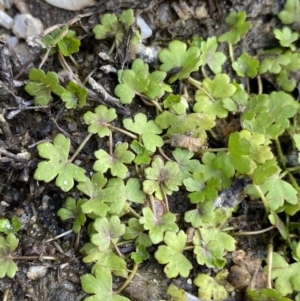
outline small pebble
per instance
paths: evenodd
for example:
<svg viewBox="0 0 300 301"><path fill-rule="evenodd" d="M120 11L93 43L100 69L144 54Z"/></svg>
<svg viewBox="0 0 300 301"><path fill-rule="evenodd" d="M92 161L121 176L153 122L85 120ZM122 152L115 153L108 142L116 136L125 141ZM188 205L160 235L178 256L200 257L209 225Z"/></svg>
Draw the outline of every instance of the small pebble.
<svg viewBox="0 0 300 301"><path fill-rule="evenodd" d="M79 10L83 8L94 4L94 0L44 0L51 5L68 10L73 11Z"/></svg>
<svg viewBox="0 0 300 301"><path fill-rule="evenodd" d="M45 276L47 271L47 267L43 266L30 266L26 275L30 280L38 280Z"/></svg>
<svg viewBox="0 0 300 301"><path fill-rule="evenodd" d="M14 20L14 24L12 29L14 34L19 38L23 38L25 39L29 36L33 35L34 36L40 35L41 34L43 30L43 26L42 22L38 19L29 14L19 14L15 16Z"/></svg>
<svg viewBox="0 0 300 301"><path fill-rule="evenodd" d="M152 34L152 30L142 17L138 16L140 17L137 17L137 24L139 27L141 32L141 36L142 40L145 39L149 38Z"/></svg>
<svg viewBox="0 0 300 301"><path fill-rule="evenodd" d="M13 20L9 15L4 12L5 11L0 10L0 26L1 26L7 29L11 29L13 26Z"/></svg>

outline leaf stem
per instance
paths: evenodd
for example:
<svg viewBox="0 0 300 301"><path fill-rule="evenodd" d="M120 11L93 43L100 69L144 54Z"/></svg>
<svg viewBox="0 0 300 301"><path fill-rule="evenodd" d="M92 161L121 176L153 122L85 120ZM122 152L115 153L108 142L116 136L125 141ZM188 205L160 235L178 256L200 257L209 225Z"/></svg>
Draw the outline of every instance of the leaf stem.
<svg viewBox="0 0 300 301"><path fill-rule="evenodd" d="M149 200L151 211L152 209L153 214L155 217L156 218L157 217L154 203L153 196L152 194L147 196L149 196Z"/></svg>
<svg viewBox="0 0 300 301"><path fill-rule="evenodd" d="M259 74L257 77L258 91L258 95L261 95L263 92L263 88L262 84L261 77Z"/></svg>
<svg viewBox="0 0 300 301"><path fill-rule="evenodd" d="M81 68L81 67L70 53L69 58L72 62L73 64L76 68L76 69L80 70Z"/></svg>
<svg viewBox="0 0 300 301"><path fill-rule="evenodd" d="M200 82L190 77L189 76L188 80L192 85L202 92L214 102L216 102L216 100L204 89L202 87Z"/></svg>
<svg viewBox="0 0 300 301"><path fill-rule="evenodd" d="M169 212L169 208L168 199L164 189L163 184L160 184L160 188L162 192L163 196L164 204L165 202L166 212Z"/></svg>
<svg viewBox="0 0 300 301"><path fill-rule="evenodd" d="M62 51L58 50L58 57L61 64L63 68L69 72L70 72L70 73L74 79L78 80L77 76L75 76L75 75L65 59L65 58L61 52Z"/></svg>
<svg viewBox="0 0 300 301"><path fill-rule="evenodd" d="M135 217L139 219L140 217L141 219L141 215L139 215L133 208L132 209L130 205L129 208L127 209L129 209L131 214Z"/></svg>
<svg viewBox="0 0 300 301"><path fill-rule="evenodd" d="M31 260L40 259L40 258L44 260L58 260L58 257L52 256L12 256L12 259L15 260Z"/></svg>
<svg viewBox="0 0 300 301"><path fill-rule="evenodd" d="M274 244L270 243L268 245L268 251L267 260L268 264L267 269L267 288L272 289L272 280L271 282L272 276L272 270L273 254L273 245Z"/></svg>
<svg viewBox="0 0 300 301"><path fill-rule="evenodd" d="M204 66L201 66L201 72L204 78L208 78L208 77L204 68Z"/></svg>
<svg viewBox="0 0 300 301"><path fill-rule="evenodd" d="M233 48L231 43L228 43L228 47L229 57L232 64L234 61Z"/></svg>
<svg viewBox="0 0 300 301"><path fill-rule="evenodd" d="M267 200L266 199L263 193L258 185L254 184L253 185L260 197L264 206L265 209L265 213L264 220L270 212L270 211Z"/></svg>
<svg viewBox="0 0 300 301"><path fill-rule="evenodd" d="M162 148L158 147L158 150L162 157L168 161L174 162L173 161L173 160L168 157L163 151Z"/></svg>
<svg viewBox="0 0 300 301"><path fill-rule="evenodd" d="M210 152L224 152L228 151L228 148L209 148L205 149L201 149L200 151L201 153Z"/></svg>
<svg viewBox="0 0 300 301"><path fill-rule="evenodd" d="M45 241L46 243L59 239L59 238L67 235L73 232L72 228L71 230L66 231L52 238Z"/></svg>
<svg viewBox="0 0 300 301"><path fill-rule="evenodd" d="M138 269L138 265L139 264L135 263L134 264L132 271L128 277L122 284L113 294L116 295L120 294L129 284L136 274Z"/></svg>
<svg viewBox="0 0 300 301"><path fill-rule="evenodd" d="M113 129L122 133L130 137L130 138L138 140L138 136L135 135L127 131L120 128L114 126L110 124L107 124L107 127Z"/></svg>
<svg viewBox="0 0 300 301"><path fill-rule="evenodd" d="M270 231L275 228L277 227L273 225L269 227L261 230L253 231L246 231L236 232L230 233L230 235L235 236L244 236L257 235Z"/></svg>
<svg viewBox="0 0 300 301"><path fill-rule="evenodd" d="M117 245L111 237L110 240L115 250L120 257L123 258L123 255L119 249Z"/></svg>
<svg viewBox="0 0 300 301"><path fill-rule="evenodd" d="M283 168L284 170L286 167L284 156L282 150L281 145L277 137L275 140L275 142L276 146L278 155Z"/></svg>
<svg viewBox="0 0 300 301"><path fill-rule="evenodd" d="M91 137L94 134L89 133L86 137L81 143L78 148L77 148L75 152L69 161L71 163L76 157L79 153L84 147L85 145Z"/></svg>
<svg viewBox="0 0 300 301"><path fill-rule="evenodd" d="M47 48L47 50L38 68L39 69L41 69L47 59L49 55L49 53L51 49L52 48Z"/></svg>
<svg viewBox="0 0 300 301"><path fill-rule="evenodd" d="M112 131L109 131L109 153L111 157L113 154L113 146L112 135Z"/></svg>

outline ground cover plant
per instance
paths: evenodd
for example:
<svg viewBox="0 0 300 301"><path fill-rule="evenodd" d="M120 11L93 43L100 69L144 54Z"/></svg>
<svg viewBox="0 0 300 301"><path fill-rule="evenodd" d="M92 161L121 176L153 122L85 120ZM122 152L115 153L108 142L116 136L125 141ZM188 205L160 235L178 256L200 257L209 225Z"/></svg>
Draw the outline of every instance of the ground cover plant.
<svg viewBox="0 0 300 301"><path fill-rule="evenodd" d="M87 131L86 137L78 147L71 146L71 138L59 132L51 142L42 142L36 146L40 159L33 176L36 181L54 182L67 195L64 207L57 212L63 221L72 221L71 229L78 237L83 231L89 239L80 250L84 262L93 264L90 273L81 276L82 289L89 295L84 300L130 300L121 293L138 272L139 265L153 256L164 268L166 278L191 277L201 300L225 300L235 289L243 291L249 300L300 300L300 279L298 274L300 257L299 226L299 204L300 134L299 130L300 106L297 97L295 73L299 73L300 57L296 46L299 36L294 28L298 23L299 0L287 0L278 17L284 25L274 30L274 36L278 41L278 46L259 55L243 53L236 57L235 48L251 27L244 12L233 12L225 19L229 30L218 37L196 37L188 41L173 40L158 54L159 64L155 69L138 58L116 73L117 82L114 93L120 100L116 108L103 104L86 107L88 90L68 65L66 58L79 50L80 44L75 33L66 25L42 38L46 49L45 60L50 55L59 55L63 66L73 75L67 84L60 83L58 75L52 71L45 72L41 69L31 69L25 91L34 97L35 105L45 106L57 99L64 102L67 110L74 109L79 111ZM120 16L105 14L94 28L95 39L113 39L112 54L120 46L135 18L132 10L126 10ZM17 270L13 253L19 244L15 234L21 228L17 219L0 221L0 261L6 264L0 276L14 277ZM247 203L258 202L263 206L263 214L257 223L262 227L252 231L242 231L232 222ZM247 237L252 235L263 236L266 254L264 263L250 258L238 250L239 236ZM94 149L91 166L85 166L83 160L75 161L92 138L107 142L105 149ZM121 105L130 105L140 101L146 110L118 120L117 108ZM187 301L187 294L172 283L168 289L169 300ZM173 198L178 193L185 193L188 211L176 213ZM239 267L248 272L249 282L238 286L234 279ZM125 282L117 289L113 290L113 277L121 277ZM231 122L232 126L222 133L219 128ZM128 253L122 252L122 246L130 246L132 250ZM220 43L226 43L225 51L217 51ZM115 136L120 133L124 139L116 142ZM176 90L174 85L180 81L182 89ZM270 85L263 84L263 77L267 77ZM195 266L199 267L195 276L192 270ZM228 263L229 256L234 264ZM293 161L288 154L294 154Z"/></svg>

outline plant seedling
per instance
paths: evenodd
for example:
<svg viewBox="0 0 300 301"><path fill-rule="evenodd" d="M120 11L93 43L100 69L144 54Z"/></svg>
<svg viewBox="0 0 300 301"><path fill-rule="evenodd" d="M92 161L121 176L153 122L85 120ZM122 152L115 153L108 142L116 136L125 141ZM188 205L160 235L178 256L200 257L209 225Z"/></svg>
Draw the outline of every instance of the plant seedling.
<svg viewBox="0 0 300 301"><path fill-rule="evenodd" d="M300 4L298 0L287 0L285 3L284 8L278 15L278 17L281 21L284 24L288 24L297 23L299 26L300 22Z"/></svg>
<svg viewBox="0 0 300 301"><path fill-rule="evenodd" d="M290 28L285 26L282 30L278 29L274 29L274 33L275 37L279 40L281 46L289 48L293 51L297 50L296 49L296 46L292 43L298 40L298 33L294 32L292 32Z"/></svg>
<svg viewBox="0 0 300 301"><path fill-rule="evenodd" d="M94 300L101 301L131 301L127 298L119 295L114 294L112 287L112 276L110 270L106 268L102 267L96 267L94 270L94 275L90 274L84 274L81 278L81 282L83 290L87 293L93 295L84 299L84 301L90 301Z"/></svg>
<svg viewBox="0 0 300 301"><path fill-rule="evenodd" d="M7 219L0 219L0 232L2 232L5 234L13 233L13 234L19 231L20 230L22 225L20 221L16 216L12 217L11 222Z"/></svg>
<svg viewBox="0 0 300 301"><path fill-rule="evenodd" d="M168 83L172 83L179 79L183 79L189 77L190 73L198 70L203 63L203 61L200 57L200 50L197 46L192 46L187 49L187 45L181 41L175 40L170 42L168 48L163 50L159 54L159 60L163 63L160 67L160 70L168 72L175 68L180 70L176 74L171 76Z"/></svg>
<svg viewBox="0 0 300 301"><path fill-rule="evenodd" d="M72 81L70 81L67 86L65 90L61 96L61 98L66 104L66 108L69 109L74 109L78 106L80 108L84 107L86 103L87 94L87 90L83 87L76 83Z"/></svg>
<svg viewBox="0 0 300 301"><path fill-rule="evenodd" d="M160 71L155 71L149 74L149 69L148 65L144 63L141 59L136 59L132 64L132 69L126 70L118 70L118 77L119 83L115 88L114 92L120 99L121 103L126 104L131 103L133 99L136 94L141 94L147 97L151 100L164 96L165 91L172 92L171 88L163 82L166 76L166 72Z"/></svg>
<svg viewBox="0 0 300 301"><path fill-rule="evenodd" d="M239 12L231 12L228 16L225 21L229 25L230 29L231 30L227 32L220 36L218 39L219 42L225 42L225 41L234 45L235 44L239 41L241 36L246 34L251 27L251 23L247 21L245 22L246 18L246 14L244 10Z"/></svg>
<svg viewBox="0 0 300 301"><path fill-rule="evenodd" d="M75 198L69 197L68 197L65 203L65 208L61 208L58 212L57 215L64 221L70 219L74 219L74 221L72 229L77 234L80 230L82 225L84 225L86 218L85 214L82 212L81 205L82 205L88 200L84 199L80 199L76 202Z"/></svg>
<svg viewBox="0 0 300 301"><path fill-rule="evenodd" d="M201 50L201 54L200 58L204 61L203 66L208 65L211 70L214 74L218 74L222 72L222 66L225 62L226 61L226 57L224 53L220 52L216 52L218 45L217 39L216 37L212 37L207 39L207 41L202 41L200 45Z"/></svg>
<svg viewBox="0 0 300 301"><path fill-rule="evenodd" d="M58 134L54 139L53 144L49 142L45 142L38 145L37 147L39 154L42 158L48 159L48 161L44 161L39 163L37 168L34 174L34 178L39 181L51 182L56 176L56 185L62 189L62 191L66 192L70 190L74 185L74 180L81 182L86 181L85 170L82 168L70 162L68 158L70 147L70 139L66 138L61 134Z"/></svg>
<svg viewBox="0 0 300 301"><path fill-rule="evenodd" d="M115 40L114 42L117 48L119 47L124 37L125 32L127 28L131 26L134 22L134 14L132 9L129 9L122 12L119 18L114 14L107 13L102 16L100 20L101 24L96 25L93 29L94 34L96 39L100 40L105 39L112 36Z"/></svg>
<svg viewBox="0 0 300 301"><path fill-rule="evenodd" d="M258 69L259 65L259 61L257 59L250 57L247 53L243 53L232 65L233 69L236 71L239 76L243 77L247 76L251 78L253 78L258 75L257 74Z"/></svg>
<svg viewBox="0 0 300 301"><path fill-rule="evenodd" d="M153 244L157 244L163 241L165 231L175 232L179 231L178 230L178 226L175 222L176 218L175 215L169 212L165 213L162 217L156 217L156 215L152 212L150 208L146 207L147 208L143 208L143 216L139 220L140 223L144 225L144 229L149 231L149 236Z"/></svg>
<svg viewBox="0 0 300 301"><path fill-rule="evenodd" d="M160 264L166 264L164 271L168 278L173 278L179 275L183 277L188 277L189 273L192 268L192 264L182 253L186 244L187 236L181 229L177 234L172 232L166 232L164 237L164 241L167 245L162 245L158 247L158 249L155 253L155 257Z"/></svg>
<svg viewBox="0 0 300 301"><path fill-rule="evenodd" d="M179 187L182 183L182 181L180 178L180 172L178 164L174 162L167 161L165 165L161 157L157 156L152 163L152 167L145 168L145 175L146 179L143 183L143 188L144 192L151 196L154 193L159 200L163 200L164 194L171 195L173 191L178 191Z"/></svg>
<svg viewBox="0 0 300 301"><path fill-rule="evenodd" d="M26 92L33 96L34 96L34 101L35 105L46 105L50 103L51 97L51 92L61 97L65 90L62 86L59 85L59 81L56 73L50 71L45 74L43 70L31 68L29 74L30 81L26 84L25 88Z"/></svg>
<svg viewBox="0 0 300 301"><path fill-rule="evenodd" d="M104 106L103 105L99 105L95 110L95 114L90 111L89 111L84 114L84 117L85 123L89 125L88 129L89 133L93 134L98 133L99 137L102 138L106 136L109 136L110 131L109 126L110 122L114 120L117 117L115 109L112 108L108 109Z"/></svg>
<svg viewBox="0 0 300 301"><path fill-rule="evenodd" d="M164 142L160 135L162 132L161 128L152 120L148 121L146 115L139 113L134 116L134 122L130 119L125 119L123 120L123 124L126 129L138 134L141 139L146 150L153 152L155 152L156 148L164 146Z"/></svg>
<svg viewBox="0 0 300 301"><path fill-rule="evenodd" d="M6 275L10 278L14 278L15 274L16 273L18 269L16 264L14 263L12 253L17 249L19 241L15 236L13 233L9 233L6 237L0 236L0 267L1 265L0 274L0 278L2 278Z"/></svg>
<svg viewBox="0 0 300 301"><path fill-rule="evenodd" d="M124 165L131 163L135 157L132 152L127 150L128 146L128 143L121 143L116 146L115 152L111 155L101 149L95 152L95 155L97 159L93 166L94 170L104 173L109 169L110 169L112 175L124 179L128 170L128 168Z"/></svg>

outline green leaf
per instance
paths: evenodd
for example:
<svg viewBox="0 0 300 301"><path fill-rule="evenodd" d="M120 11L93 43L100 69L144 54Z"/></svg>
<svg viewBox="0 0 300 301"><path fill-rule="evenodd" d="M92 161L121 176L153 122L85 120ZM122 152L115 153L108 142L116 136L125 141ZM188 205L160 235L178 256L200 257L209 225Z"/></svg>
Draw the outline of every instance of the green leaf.
<svg viewBox="0 0 300 301"><path fill-rule="evenodd" d="M264 300L271 301L292 301L291 299L284 297L278 292L274 289L269 289L253 290L247 289L246 294L247 294L247 298L251 301L260 301Z"/></svg>
<svg viewBox="0 0 300 301"><path fill-rule="evenodd" d="M130 146L131 148L137 155L134 160L134 163L138 165L144 164L147 165L151 162L151 157L150 157L153 153L145 148L142 144L135 140L133 140Z"/></svg>
<svg viewBox="0 0 300 301"><path fill-rule="evenodd" d="M240 77L249 76L247 77L253 78L258 75L257 74L259 65L259 61L257 59L250 57L247 53L243 53L237 60L238 61L233 62L232 66L233 68Z"/></svg>
<svg viewBox="0 0 300 301"><path fill-rule="evenodd" d="M12 253L17 249L19 241L15 236L13 233L9 233L6 237L0 236L0 267L1 265L0 274L0 278L4 278L6 276L13 279L18 269L17 265L14 263Z"/></svg>
<svg viewBox="0 0 300 301"><path fill-rule="evenodd" d="M82 168L74 164L69 162L68 158L70 147L70 139L66 138L61 134L58 134L54 139L53 144L49 142L45 142L38 145L37 147L39 154L42 158L48 159L48 161L44 161L39 163L34 175L34 180L49 182L56 177L56 181L55 184L59 187L65 192L69 191L74 185L74 180L81 182L86 181L85 170Z"/></svg>
<svg viewBox="0 0 300 301"><path fill-rule="evenodd" d="M176 218L174 214L170 212L165 213L162 217L158 217L154 215L150 208L146 207L147 208L143 208L143 216L139 220L140 223L144 225L144 229L149 231L149 236L153 244L157 244L163 241L164 233L167 231L173 232L177 232L178 231L178 227L176 223Z"/></svg>
<svg viewBox="0 0 300 301"><path fill-rule="evenodd" d="M136 247L136 251L131 253L131 257L134 261L134 262L139 264L140 263L144 261L149 258L149 254L144 245L137 245Z"/></svg>
<svg viewBox="0 0 300 301"><path fill-rule="evenodd" d="M134 11L131 9L127 9L129 10L123 10L120 16L119 17L119 21L124 23L129 27L133 24L135 20L134 15Z"/></svg>
<svg viewBox="0 0 300 301"><path fill-rule="evenodd" d="M298 0L287 0L284 6L284 9L278 14L278 18L280 19L283 24L291 24L295 22L296 23L300 24L300 4Z"/></svg>
<svg viewBox="0 0 300 301"><path fill-rule="evenodd" d="M296 284L294 280L300 280L297 278L299 275L300 262L299 262L288 264L282 256L277 253L274 252L273 255L271 274L272 279L276 279L275 282L275 288L278 292L284 296L293 293Z"/></svg>
<svg viewBox="0 0 300 301"><path fill-rule="evenodd" d="M166 73L162 71L155 71L150 74L148 65L144 63L141 59L136 59L132 64L132 69L126 70L118 70L118 76L119 84L115 88L114 92L120 99L121 103L126 104L131 103L136 93L144 94L145 95L152 100L152 99L159 98L165 94L165 90L169 90L168 86L163 83L163 81L166 77Z"/></svg>
<svg viewBox="0 0 300 301"><path fill-rule="evenodd" d="M186 97L178 95L171 94L170 93L164 101L163 100L164 107L165 109L169 109L170 112L175 114L178 115L185 115L188 107L188 103Z"/></svg>
<svg viewBox="0 0 300 301"><path fill-rule="evenodd" d="M89 294L93 294L93 296L85 298L84 301L131 301L127 298L119 295L115 295L112 289L112 276L109 269L104 268L99 266L94 271L95 277L91 274L85 274L80 277L83 290Z"/></svg>
<svg viewBox="0 0 300 301"><path fill-rule="evenodd" d="M217 38L215 37L209 37L205 43L205 41L201 42L201 54L200 58L202 59L204 63L203 65L207 64L214 74L218 74L222 72L222 66L225 62L226 60L226 56L221 52L216 52L218 45Z"/></svg>
<svg viewBox="0 0 300 301"><path fill-rule="evenodd" d="M195 136L199 138L203 143L207 137L206 131L212 129L215 125L215 123L211 117L204 114L198 113L191 113L186 115L182 115L178 116L167 111L163 111L160 115L156 117L155 122L163 129L167 129L167 137L171 137L175 134L184 134L193 131Z"/></svg>
<svg viewBox="0 0 300 301"><path fill-rule="evenodd" d="M218 40L220 42L225 42L225 41L232 44L236 44L240 39L241 36L247 33L251 26L250 22L246 21L245 23L246 18L246 14L245 11L241 11L237 12L231 12L228 16L225 21L229 25L230 29L230 30L219 37Z"/></svg>
<svg viewBox="0 0 300 301"><path fill-rule="evenodd" d="M259 67L259 72L260 74L264 73L268 71L272 73L277 74L282 70L282 66L287 66L290 62L291 61L289 57L283 54L278 54L278 55L274 53L270 55L262 61Z"/></svg>
<svg viewBox="0 0 300 301"><path fill-rule="evenodd" d="M197 228L201 226L204 226L213 220L215 217L214 208L215 210L214 202L212 201L206 201L197 204L197 208L193 210L186 211L184 215L184 220L187 222L191 223L194 228Z"/></svg>
<svg viewBox="0 0 300 301"><path fill-rule="evenodd" d="M77 234L80 230L82 225L84 225L86 220L85 214L82 212L81 205L82 205L88 200L84 199L80 199L76 202L75 198L69 197L68 197L65 203L65 208L61 208L57 213L58 216L64 221L70 219L74 219L74 223L72 229Z"/></svg>
<svg viewBox="0 0 300 301"><path fill-rule="evenodd" d="M191 176L194 171L199 170L199 169L201 165L198 159L190 159L194 157L194 153L189 151L190 150L180 148L176 148L172 153L173 156L179 167L182 180L187 178Z"/></svg>
<svg viewBox="0 0 300 301"><path fill-rule="evenodd" d="M124 233L123 238L126 240L130 240L135 239L135 245L142 245L146 247L150 247L152 244L151 240L148 234L145 233L143 225L135 218L130 218L128 221L128 222L127 226L125 230L125 235Z"/></svg>
<svg viewBox="0 0 300 301"><path fill-rule="evenodd" d="M171 296L173 298L170 300L179 301L188 301L188 298L184 290L177 287L172 283L168 286L167 293L167 294Z"/></svg>
<svg viewBox="0 0 300 301"><path fill-rule="evenodd" d="M297 52L292 52L288 50L284 52L285 57L286 56L290 59L290 63L282 68L281 72L277 75L276 80L277 84L285 91L288 92L292 92L295 88L298 82L297 73L298 75L299 70L300 58L300 54ZM294 72L296 76L293 76Z"/></svg>
<svg viewBox="0 0 300 301"><path fill-rule="evenodd" d="M278 39L281 46L284 47L290 48L293 52L294 51L296 50L296 46L292 43L298 40L298 33L294 32L292 32L290 28L285 26L282 30L278 29L274 29L274 31L273 31L276 38Z"/></svg>
<svg viewBox="0 0 300 301"><path fill-rule="evenodd" d="M145 168L145 175L146 179L143 183L143 189L145 193L150 195L155 192L155 196L162 201L164 193L171 195L173 191L178 191L179 187L182 183L182 180L180 176L180 172L178 164L175 162L168 161L165 165L161 157L156 156L152 163L152 167Z"/></svg>
<svg viewBox="0 0 300 301"><path fill-rule="evenodd" d="M34 105L46 105L50 102L51 98L51 93L61 96L65 90L62 86L59 85L59 81L56 73L50 71L45 75L44 70L32 68L29 72L30 81L26 84L25 88L26 92L34 97Z"/></svg>
<svg viewBox="0 0 300 301"><path fill-rule="evenodd" d="M198 70L202 63L202 59L200 57L200 50L198 47L192 46L187 49L187 45L182 42L177 40L173 40L173 41L169 43L168 49L164 49L158 54L159 60L163 63L159 69L167 72L175 68L180 68L181 70L174 75L170 77L169 82L172 83L179 79L183 79L189 77L190 73Z"/></svg>
<svg viewBox="0 0 300 301"><path fill-rule="evenodd" d="M113 37L115 41L116 47L118 48L122 41L124 37L125 29L123 24L127 23L126 22L125 20L129 21L125 15L122 17L125 22L121 22L121 20L118 20L117 16L114 14L107 13L102 16L100 20L101 24L99 24L93 27L93 33L95 34L95 38L101 40L109 37Z"/></svg>
<svg viewBox="0 0 300 301"><path fill-rule="evenodd" d="M285 240L288 239L289 233L288 229L287 229L282 221L277 214L273 211L272 210L268 217L272 225L275 225L277 229L278 229L281 235Z"/></svg>
<svg viewBox="0 0 300 301"><path fill-rule="evenodd" d="M228 294L224 286L215 281L213 278L205 274L198 274L198 275L194 280L194 284L199 287L198 292L198 296L204 300L209 300L220 301L225 300L228 296Z"/></svg>
<svg viewBox="0 0 300 301"><path fill-rule="evenodd" d="M193 192L188 195L191 201L191 203L196 203L200 202L207 201L207 200L212 201L216 199L218 195L218 191L221 187L221 183L219 179L213 177L206 181L203 173L198 171L195 171L192 176L192 178L186 178L183 182L185 186L188 191Z"/></svg>
<svg viewBox="0 0 300 301"><path fill-rule="evenodd" d="M102 137L109 136L110 131L109 126L110 122L114 120L117 117L115 109L111 108L109 109L108 110L106 106L100 105L95 109L95 113L93 113L89 111L84 114L84 119L85 123L89 125L88 129L89 133L98 133L99 137L104 138Z"/></svg>
<svg viewBox="0 0 300 301"><path fill-rule="evenodd" d="M181 229L177 234L170 232L166 232L164 239L165 245L160 245L154 255L160 264L166 264L164 271L168 278L173 278L179 275L183 277L188 277L189 273L192 268L192 264L190 262L182 253L186 244L187 236Z"/></svg>
<svg viewBox="0 0 300 301"><path fill-rule="evenodd" d="M107 250L111 246L112 242L116 243L121 236L125 233L125 225L120 223L121 222L118 216L113 215L109 220L105 217L99 217L94 221L93 226L97 233L93 234L91 238L91 242L96 245L99 251L99 252L103 252Z"/></svg>
<svg viewBox="0 0 300 301"><path fill-rule="evenodd" d="M93 213L97 216L104 217L109 210L110 209L108 205L119 196L118 192L107 189L103 189L107 182L107 179L100 173L93 173L91 180L87 178L86 182L78 184L76 188L91 198L86 203L82 204L81 208L84 213Z"/></svg>
<svg viewBox="0 0 300 301"><path fill-rule="evenodd" d="M222 154L216 157L213 161L213 167L216 169L220 169L227 178L231 178L235 174L235 170L242 174L246 174L251 171L251 161L249 157L250 153L250 144L247 140L243 139L242 135L238 132L230 133L228 144L228 149L229 149L228 153Z"/></svg>
<svg viewBox="0 0 300 301"><path fill-rule="evenodd" d="M297 193L297 192L293 186L289 183L285 181L280 178L279 174L275 174L268 178L264 184L260 185L259 186L261 190L264 194L271 210L275 211L283 205L285 201L293 205L294 205L298 202Z"/></svg>
<svg viewBox="0 0 300 301"><path fill-rule="evenodd" d="M209 268L222 268L226 263L226 261L223 257L222 259L223 255L224 249L220 246L218 241L214 240L211 240L206 244L202 246L195 246L194 251L198 264L202 265L206 265Z"/></svg>
<svg viewBox="0 0 300 301"><path fill-rule="evenodd" d="M127 150L128 146L128 143L121 143L116 146L115 152L111 155L101 149L95 152L95 155L97 159L93 166L94 170L99 171L103 173L110 169L112 175L124 179L128 170L125 164L131 163L135 157L133 153Z"/></svg>
<svg viewBox="0 0 300 301"><path fill-rule="evenodd" d="M96 262L92 270L93 271L98 268L101 267L108 269L117 276L122 277L127 277L128 275L126 261L111 250L108 250L104 252L99 252L95 245L94 246L93 244L94 248L88 255L83 258L83 262L85 263L89 263Z"/></svg>
<svg viewBox="0 0 300 301"><path fill-rule="evenodd" d="M81 41L74 36L77 34L73 31L69 31L68 34L59 41L58 42L58 46L61 52L64 56L69 56L72 54L79 52L79 48L81 44Z"/></svg>
<svg viewBox="0 0 300 301"><path fill-rule="evenodd" d="M237 88L232 84L230 84L230 78L225 74L217 74L213 80L206 78L203 81L202 88L197 90L195 99L196 103L193 108L193 111L198 113L202 112L210 117L214 120L218 116L219 118L223 118L227 116L228 112L222 104L222 100L229 97L233 96Z"/></svg>
<svg viewBox="0 0 300 301"><path fill-rule="evenodd" d="M145 148L151 152L155 152L157 147L161 147L165 144L164 143L163 139L157 134L161 134L162 132L161 128L152 120L148 121L146 115L141 113L139 113L134 116L134 122L133 120L128 118L123 120L123 124L126 129L131 131L140 135L142 141Z"/></svg>
<svg viewBox="0 0 300 301"><path fill-rule="evenodd" d="M270 138L274 139L278 137L284 130L290 126L289 118L293 117L296 113L299 107L299 103L295 101L291 95L281 91L277 92L273 92L269 95L260 95L260 96L251 98L250 100L248 109L243 113L242 119L243 123L243 127L254 133L260 133Z"/></svg>
<svg viewBox="0 0 300 301"><path fill-rule="evenodd" d="M5 234L14 233L18 232L21 228L22 227L22 223L20 221L17 217L12 217L11 222L7 219L0 219L0 232L2 232Z"/></svg>
<svg viewBox="0 0 300 301"><path fill-rule="evenodd" d="M59 41L63 39L63 38L68 32L68 25L65 25L61 27L52 31L43 37L41 40L46 46L55 46Z"/></svg>
<svg viewBox="0 0 300 301"><path fill-rule="evenodd" d="M79 109L86 105L87 92L86 88L83 87L76 83L72 81L70 81L66 88L66 89L61 96L62 100L66 103L66 108L69 109L75 109L78 104Z"/></svg>

